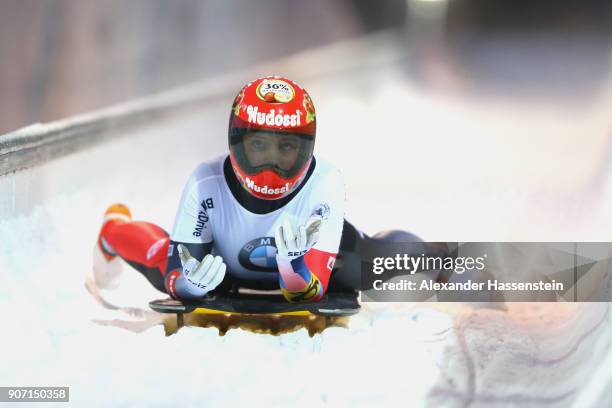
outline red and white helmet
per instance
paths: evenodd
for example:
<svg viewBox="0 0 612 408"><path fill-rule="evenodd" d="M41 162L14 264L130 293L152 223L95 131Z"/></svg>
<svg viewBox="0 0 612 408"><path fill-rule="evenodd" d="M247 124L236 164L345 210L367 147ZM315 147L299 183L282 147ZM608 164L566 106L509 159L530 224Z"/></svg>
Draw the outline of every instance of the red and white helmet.
<svg viewBox="0 0 612 408"><path fill-rule="evenodd" d="M287 196L302 183L312 160L316 130L316 118L314 106L307 92L294 82L286 78L271 76L255 80L244 87L235 98L230 116L229 127L229 144L231 164L238 179L249 193L261 199L277 199Z"/></svg>

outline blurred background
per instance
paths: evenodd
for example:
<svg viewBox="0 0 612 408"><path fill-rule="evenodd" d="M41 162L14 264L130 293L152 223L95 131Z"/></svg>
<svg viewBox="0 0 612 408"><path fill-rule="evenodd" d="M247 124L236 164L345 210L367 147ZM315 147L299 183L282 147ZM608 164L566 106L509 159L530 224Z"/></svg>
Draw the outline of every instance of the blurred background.
<svg viewBox="0 0 612 408"><path fill-rule="evenodd" d="M386 27L403 25L404 20L404 5L402 1L390 1L382 7L363 1L323 1L272 0L264 1L232 0L228 1L182 0L170 2L162 0L101 1L91 0L6 0L0 6L0 107L0 134L34 122L53 120L162 90L232 70L246 69L255 63L274 59L328 43L353 37Z"/></svg>
<svg viewBox="0 0 612 408"><path fill-rule="evenodd" d="M179 0L171 2L161 0L101 1L89 0L2 0L0 11L0 134L28 124L61 118L237 69L245 69L258 62L268 61L316 47L395 27L401 34L396 41L411 54L405 73L420 84L442 92L455 91L501 92L539 97L545 93L563 97L567 103L583 104L608 83L610 71L610 47L612 24L612 3L605 0L570 1L566 0L516 1L492 0L389 0L378 2L363 0L313 1L283 0L230 0L221 2L209 0Z"/></svg>

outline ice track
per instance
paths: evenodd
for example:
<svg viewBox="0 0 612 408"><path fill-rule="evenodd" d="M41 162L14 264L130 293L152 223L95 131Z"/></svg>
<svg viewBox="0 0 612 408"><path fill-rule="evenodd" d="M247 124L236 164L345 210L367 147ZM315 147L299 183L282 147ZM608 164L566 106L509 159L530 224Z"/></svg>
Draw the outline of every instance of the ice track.
<svg viewBox="0 0 612 408"><path fill-rule="evenodd" d="M105 206L118 200L129 205L136 219L153 221L169 229L184 181L200 160L225 151L227 117L232 95L197 112L131 130L129 136L0 178L0 302L2 326L0 385L70 385L72 405L79 406L361 406L532 407L603 406L610 403L612 318L609 303L558 304L513 303L503 308L466 304L366 304L362 313L352 318L349 328L331 328L311 339L304 330L275 337L234 330L221 338L214 329L183 328L177 335L165 337L157 315L146 310L147 301L161 296L127 265L121 287L108 297L129 310L110 310L102 307L83 286L91 264L91 251ZM610 240L612 214L606 192L612 190L603 107L594 107L580 127L567 118L568 111L518 107L510 101L453 100L422 94L405 81L400 64L387 64L337 77L326 74L303 83L318 103L319 127L317 154L333 159L346 175L349 220L370 233L393 227L408 229L430 240ZM375 78L385 78L368 95L351 85ZM398 134L391 118L412 114L414 119ZM587 127L593 138L587 147L576 136ZM524 119L508 127L507 118L515 113ZM552 145L546 157L536 155L535 149ZM119 321L132 328L141 324L141 331L117 327ZM571 156L578 151L582 160L578 166ZM368 118L358 124L344 118Z"/></svg>

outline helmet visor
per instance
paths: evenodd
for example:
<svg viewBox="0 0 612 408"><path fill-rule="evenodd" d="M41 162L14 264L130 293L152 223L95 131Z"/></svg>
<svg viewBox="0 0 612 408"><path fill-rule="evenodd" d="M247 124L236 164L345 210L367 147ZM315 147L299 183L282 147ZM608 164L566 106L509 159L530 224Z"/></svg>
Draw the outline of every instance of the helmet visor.
<svg viewBox="0 0 612 408"><path fill-rule="evenodd" d="M244 172L249 175L256 175L266 170L270 170L287 179L295 177L307 164L312 156L314 145L314 138L294 133L254 130L245 130L235 129L234 135L230 135L230 149Z"/></svg>

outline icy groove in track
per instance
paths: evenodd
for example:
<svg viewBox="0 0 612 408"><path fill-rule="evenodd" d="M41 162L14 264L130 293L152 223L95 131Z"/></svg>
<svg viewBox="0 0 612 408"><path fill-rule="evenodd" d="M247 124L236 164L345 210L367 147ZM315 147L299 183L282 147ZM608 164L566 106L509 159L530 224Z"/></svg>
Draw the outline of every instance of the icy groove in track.
<svg viewBox="0 0 612 408"><path fill-rule="evenodd" d="M577 388L572 389L556 396L546 397L531 396L517 393L508 395L480 394L476 394L476 381L477 377L474 360L467 344L465 333L469 326L470 322L474 316L471 315L465 318L461 318L457 324L456 322L455 328L461 352L465 360L468 384L466 392L458 391L437 386L431 391L430 396L445 396L455 398L461 400L463 407L470 407L474 402L503 403L533 403L550 404L557 403L564 400L573 395L577 392ZM609 315L609 307L595 325L578 338L566 353L557 358L547 360L534 357L526 357L522 354L516 354L514 361L527 361L530 365L551 366L560 363L568 358L577 351L582 343L599 329L607 319Z"/></svg>

